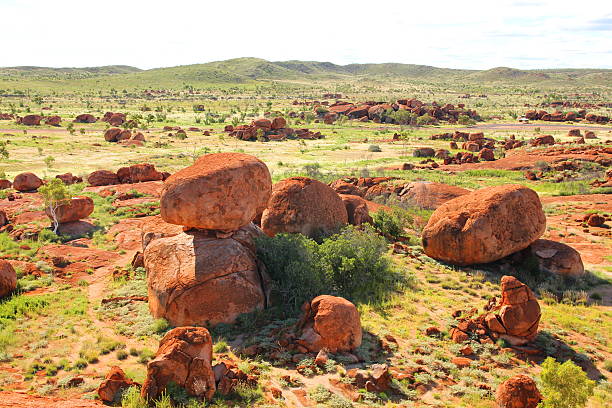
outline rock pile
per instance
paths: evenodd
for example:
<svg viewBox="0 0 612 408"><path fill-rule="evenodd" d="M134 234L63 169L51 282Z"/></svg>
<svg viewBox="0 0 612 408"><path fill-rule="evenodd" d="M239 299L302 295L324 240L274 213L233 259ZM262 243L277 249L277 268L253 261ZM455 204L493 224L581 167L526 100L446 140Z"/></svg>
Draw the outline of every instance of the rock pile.
<svg viewBox="0 0 612 408"><path fill-rule="evenodd" d="M142 163L126 167L120 168L117 173L107 170L97 170L89 174L86 181L92 186L102 186L120 184L138 183L140 182L166 180L170 175L168 172L160 172L155 169L154 165L146 163Z"/></svg>
<svg viewBox="0 0 612 408"><path fill-rule="evenodd" d="M281 117L276 117L272 120L263 118L255 120L249 125L240 125L235 127L231 125L226 125L225 130L231 136L241 140L250 141L260 140L263 141L281 141L287 139L320 139L324 137L320 132L313 132L308 129L295 129L286 127L287 124L285 119Z"/></svg>
<svg viewBox="0 0 612 408"><path fill-rule="evenodd" d="M97 392L99 397L103 402L112 403L117 399L122 392L133 386L140 386L139 384L128 378L120 367L113 366L99 386Z"/></svg>
<svg viewBox="0 0 612 408"><path fill-rule="evenodd" d="M293 177L281 181L273 186L270 200L261 217L261 226L266 235L273 236L279 233L294 233L298 232L311 237L316 236L321 233L331 233L349 222L346 208L340 196L329 186L319 181L303 177Z"/></svg>
<svg viewBox="0 0 612 408"><path fill-rule="evenodd" d="M173 326L190 325L211 325L234 322L238 315L267 307L269 287L267 276L258 265L255 253L254 239L262 234L261 230L251 222L265 208L271 193L271 177L265 164L252 156L236 153L208 154L197 160L195 164L176 173L167 179L161 193L161 216L166 223L180 225L186 232L165 234L166 228L157 233L143 234L144 264L147 271L149 307L154 317L165 317Z"/></svg>
<svg viewBox="0 0 612 408"><path fill-rule="evenodd" d="M121 126L126 120L126 114L122 113L120 113L106 112L102 118L101 117L101 121L109 123L112 126Z"/></svg>
<svg viewBox="0 0 612 408"><path fill-rule="evenodd" d="M414 118L426 116L430 117L432 122L442 121L446 121L450 123L456 123L462 115L474 120L480 120L480 117L476 111L465 108L464 104L460 104L456 107L451 104L440 105L435 102L427 104L413 98L414 99L401 99L391 104L383 102L377 102L369 101L359 104L355 104L347 102L339 101L327 107L321 104L314 104L314 113L320 118L325 120L326 114L344 115L350 119L354 119L362 121L372 121L376 123L398 123L393 113L399 111L406 111L412 114Z"/></svg>
<svg viewBox="0 0 612 408"><path fill-rule="evenodd" d="M458 323L450 332L452 339L457 343L462 343L471 339L477 339L482 343L491 343L501 338L515 346L520 346L534 340L537 335L539 322L541 316L540 307L531 289L513 276L502 276L501 285L502 294L501 303L497 304L497 298L492 298L484 309L489 312L473 318L470 313L462 316L459 311Z"/></svg>
<svg viewBox="0 0 612 408"><path fill-rule="evenodd" d="M478 190L446 202L436 209L430 218L422 234L423 249L427 255L438 260L457 265L467 265L489 263L526 248L542 235L545 230L546 220L539 197L535 191L520 185L503 185Z"/></svg>
<svg viewBox="0 0 612 408"><path fill-rule="evenodd" d="M608 116L598 115L591 113L587 113L587 110L582 109L575 112L568 112L566 113L558 111L550 113L544 110L530 110L525 113L525 118L532 120L553 121L558 122L569 121L573 121L577 122L583 120L602 124L606 124L610 120Z"/></svg>

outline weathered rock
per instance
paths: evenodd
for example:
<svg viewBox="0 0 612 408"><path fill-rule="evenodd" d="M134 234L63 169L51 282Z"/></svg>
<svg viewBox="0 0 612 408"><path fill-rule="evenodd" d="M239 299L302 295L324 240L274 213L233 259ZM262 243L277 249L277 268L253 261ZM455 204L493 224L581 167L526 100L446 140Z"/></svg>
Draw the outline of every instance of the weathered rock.
<svg viewBox="0 0 612 408"><path fill-rule="evenodd" d="M87 179L88 183L92 186L101 186L119 184L119 179L116 173L106 170L98 170L93 172L89 175Z"/></svg>
<svg viewBox="0 0 612 408"><path fill-rule="evenodd" d="M153 316L166 318L173 326L190 325L215 325L219 323L233 323L239 314L252 312L267 306L268 286L267 279L258 266L254 251L253 239L263 233L255 226L250 223L226 238L218 239L214 231L193 230L174 236L156 239L148 243L144 252L144 261L147 272L149 303L149 307Z"/></svg>
<svg viewBox="0 0 612 408"><path fill-rule="evenodd" d="M133 386L139 386L139 384L128 378L120 367L113 366L107 374L102 382L99 386L97 392L101 400L105 402L114 402L120 396L120 392Z"/></svg>
<svg viewBox="0 0 612 408"><path fill-rule="evenodd" d="M55 176L55 178L62 180L62 182L66 185L71 185L77 183L79 183L83 181L81 177L73 176L73 174L71 173L63 173L65 174L60 174Z"/></svg>
<svg viewBox="0 0 612 408"><path fill-rule="evenodd" d="M12 184L14 189L23 192L36 190L43 185L43 181L39 177L34 174L30 172L26 172L17 175L14 180Z"/></svg>
<svg viewBox="0 0 612 408"><path fill-rule="evenodd" d="M175 173L165 181L160 202L162 218L167 222L196 228L229 231L236 230L252 221L265 208L271 193L271 176L265 164L253 156L237 153L218 153L202 156L193 165Z"/></svg>
<svg viewBox="0 0 612 408"><path fill-rule="evenodd" d="M541 270L558 275L566 277L579 277L584 275L585 271L583 263L579 252L573 248L563 243L542 239L537 239L529 248L530 252L538 261Z"/></svg>
<svg viewBox="0 0 612 408"><path fill-rule="evenodd" d="M484 148L479 151L478 157L480 160L489 161L493 161L495 160L494 151L488 148Z"/></svg>
<svg viewBox="0 0 612 408"><path fill-rule="evenodd" d="M57 207L55 211L57 219L59 223L65 223L77 221L88 217L94 210L94 203L91 197L83 196L77 196L71 198L68 202ZM50 219L52 219L52 215L48 207L46 207L45 212Z"/></svg>
<svg viewBox="0 0 612 408"><path fill-rule="evenodd" d="M158 181L163 179L163 174L156 170L153 164L146 163L142 163L126 167L120 168L117 172L117 177L121 183L136 183L150 181Z"/></svg>
<svg viewBox="0 0 612 408"><path fill-rule="evenodd" d="M104 136L105 141L112 142L117 142L119 137L122 132L122 129L118 128L110 128L105 131Z"/></svg>
<svg viewBox="0 0 612 408"><path fill-rule="evenodd" d="M452 199L468 194L471 191L455 186L447 185L442 183L432 182L413 182L405 185L399 194L401 201L420 208L434 210L444 203Z"/></svg>
<svg viewBox="0 0 612 408"><path fill-rule="evenodd" d="M298 232L308 236L313 236L323 232L331 232L348 223L348 217L345 205L339 195L330 187L316 180L303 177L293 177L281 181L273 186L272 194L267 207L263 212L261 222L262 228L267 235L273 236L279 233L294 233Z"/></svg>
<svg viewBox="0 0 612 408"><path fill-rule="evenodd" d="M346 208L348 219L349 224L356 225L360 225L364 223L372 223L372 218L369 214L368 206L366 200L361 197L354 195L347 195L341 194L340 196Z"/></svg>
<svg viewBox="0 0 612 408"><path fill-rule="evenodd" d="M282 117L276 117L272 120L271 125L271 129L275 130L285 128L287 124L285 119Z"/></svg>
<svg viewBox="0 0 612 408"><path fill-rule="evenodd" d="M586 216L585 216L584 220L587 224L588 226L595 227L600 227L604 226L606 220L602 215L594 213L593 213Z"/></svg>
<svg viewBox="0 0 612 408"><path fill-rule="evenodd" d="M497 309L496 313L490 313L485 316L485 322L490 331L496 333L501 337L513 345L523 345L536 338L541 314L538 302L530 288L512 276L503 276L501 281L502 297L501 303Z"/></svg>
<svg viewBox="0 0 612 408"><path fill-rule="evenodd" d="M27 115L22 118L20 123L24 125L31 126L35 126L40 125L40 123L43 118L42 116L38 115Z"/></svg>
<svg viewBox="0 0 612 408"><path fill-rule="evenodd" d="M141 223L141 233L142 247L143 252L149 244L156 239L175 236L183 232L183 227L179 225L167 223L158 215L147 219Z"/></svg>
<svg viewBox="0 0 612 408"><path fill-rule="evenodd" d="M16 273L14 269L11 264L4 260L0 258L0 299L8 295L16 289L17 280Z"/></svg>
<svg viewBox="0 0 612 408"><path fill-rule="evenodd" d="M97 118L90 114L80 114L82 115L78 115L75 119L74 122L79 123L93 123L97 121Z"/></svg>
<svg viewBox="0 0 612 408"><path fill-rule="evenodd" d="M12 187L12 183L8 180L4 179L0 179L0 190L7 189Z"/></svg>
<svg viewBox="0 0 612 408"><path fill-rule="evenodd" d="M212 367L212 339L207 329L200 327L178 327L168 332L162 339L155 357L147 366L147 376L142 388L142 396L150 400L158 397L166 388L171 381L181 387L190 395L210 400L216 389L214 373Z"/></svg>
<svg viewBox="0 0 612 408"><path fill-rule="evenodd" d="M536 137L530 142L532 146L553 145L555 144L555 140L553 136L551 135L541 135L543 136L538 136Z"/></svg>
<svg viewBox="0 0 612 408"><path fill-rule="evenodd" d="M5 211L1 210L0 211L0 227L7 225L10 221Z"/></svg>
<svg viewBox="0 0 612 408"><path fill-rule="evenodd" d="M496 392L496 403L498 408L536 408L542 400L542 396L537 388L535 381L526 375L519 374L511 378L500 384Z"/></svg>
<svg viewBox="0 0 612 408"><path fill-rule="evenodd" d="M413 152L413 156L416 157L434 157L435 153L434 149L430 147L419 147L421 148L416 148Z"/></svg>
<svg viewBox="0 0 612 408"><path fill-rule="evenodd" d="M61 117L56 115L54 116L50 116L46 118L45 119L45 124L51 126L60 126L61 122Z"/></svg>
<svg viewBox="0 0 612 408"><path fill-rule="evenodd" d="M422 240L425 253L433 258L456 265L468 265L492 262L526 248L545 232L546 220L538 195L531 189L518 185L503 185L477 190L442 204L432 215L422 233Z"/></svg>
<svg viewBox="0 0 612 408"><path fill-rule="evenodd" d="M315 298L309 303L305 303L303 307L304 314L297 326L299 334L297 342L311 352L317 352L324 348L333 353L345 351L352 351L361 345L362 337L362 332L359 313L354 305L344 298L326 295L322 295Z"/></svg>

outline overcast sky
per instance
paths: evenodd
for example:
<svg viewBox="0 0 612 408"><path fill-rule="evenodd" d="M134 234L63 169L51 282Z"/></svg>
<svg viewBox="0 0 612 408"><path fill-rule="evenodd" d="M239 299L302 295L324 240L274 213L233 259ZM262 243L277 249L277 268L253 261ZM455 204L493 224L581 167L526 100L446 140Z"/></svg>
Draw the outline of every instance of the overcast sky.
<svg viewBox="0 0 612 408"><path fill-rule="evenodd" d="M0 66L28 65L61 67L72 66L78 67L120 64L149 68L192 64L247 56L276 61L290 59L334 62L338 64L396 62L455 68L486 69L499 66L522 68L549 68L572 67L612 68L612 0L452 0L352 0L348 1L330 0L248 0L146 0L0 0Z"/></svg>

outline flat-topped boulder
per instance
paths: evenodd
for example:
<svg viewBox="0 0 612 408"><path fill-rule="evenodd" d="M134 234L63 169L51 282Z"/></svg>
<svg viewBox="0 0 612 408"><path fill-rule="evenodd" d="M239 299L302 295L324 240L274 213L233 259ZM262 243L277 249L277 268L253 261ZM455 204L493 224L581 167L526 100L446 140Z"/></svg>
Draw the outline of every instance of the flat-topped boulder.
<svg viewBox="0 0 612 408"><path fill-rule="evenodd" d="M165 181L160 200L161 216L166 222L201 229L233 231L251 222L266 207L272 188L271 176L266 165L254 156L238 153L216 153L200 157L194 164L175 173Z"/></svg>

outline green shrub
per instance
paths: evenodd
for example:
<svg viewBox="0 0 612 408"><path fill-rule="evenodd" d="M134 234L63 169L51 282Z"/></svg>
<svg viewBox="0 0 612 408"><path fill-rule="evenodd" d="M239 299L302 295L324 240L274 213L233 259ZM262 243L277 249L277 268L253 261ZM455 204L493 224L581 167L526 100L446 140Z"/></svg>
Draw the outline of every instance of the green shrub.
<svg viewBox="0 0 612 408"><path fill-rule="evenodd" d="M323 240L321 244L300 234L279 234L274 237L262 237L257 240L258 256L265 265L269 274L275 282L275 291L280 298L280 303L297 311L302 304L321 294L329 294L341 296L353 301L375 301L382 300L386 293L397 288L401 282L400 275L393 270L389 259L385 254L387 250L386 241L370 227L363 230L348 225L337 234Z"/></svg>
<svg viewBox="0 0 612 408"><path fill-rule="evenodd" d="M594 392L595 382L589 379L584 371L570 360L563 363L558 363L555 359L548 357L542 365L542 371L540 377L542 386L541 390L544 398L539 407L544 408L577 408L585 406L589 398Z"/></svg>
<svg viewBox="0 0 612 408"><path fill-rule="evenodd" d="M373 225L377 232L386 237L395 240L397 240L405 235L404 227L412 222L412 218L406 212L399 209L395 209L390 211L381 210L373 214L372 213Z"/></svg>
<svg viewBox="0 0 612 408"><path fill-rule="evenodd" d="M382 152L382 150L379 145L371 145L368 147L368 151L371 152Z"/></svg>

